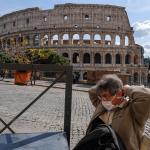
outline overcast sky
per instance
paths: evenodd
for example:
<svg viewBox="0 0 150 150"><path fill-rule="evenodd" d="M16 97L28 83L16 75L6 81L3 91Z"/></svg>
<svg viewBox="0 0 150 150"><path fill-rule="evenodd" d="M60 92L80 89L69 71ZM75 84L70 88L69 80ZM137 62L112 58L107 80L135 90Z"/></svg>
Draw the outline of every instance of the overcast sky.
<svg viewBox="0 0 150 150"><path fill-rule="evenodd" d="M134 27L134 31L135 42L143 46L145 51L145 57L150 57L150 0L0 0L0 16L14 11L23 9L27 8L38 7L42 9L53 9L55 4L74 3L79 3L88 4L86 3L93 4L106 4L117 5L125 7L130 21L131 26Z"/></svg>

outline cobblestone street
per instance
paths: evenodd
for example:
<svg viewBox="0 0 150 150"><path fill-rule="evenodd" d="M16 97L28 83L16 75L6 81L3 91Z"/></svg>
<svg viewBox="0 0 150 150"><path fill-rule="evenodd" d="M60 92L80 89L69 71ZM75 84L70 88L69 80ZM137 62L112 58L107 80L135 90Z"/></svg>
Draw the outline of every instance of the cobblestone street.
<svg viewBox="0 0 150 150"><path fill-rule="evenodd" d="M64 101L65 93L63 88L52 88L36 102L33 106L11 125L11 127L14 131L18 133L29 132L52 131L58 131L63 130L64 105ZM4 121L8 122L26 106L37 96L46 88L43 86L21 86L15 85L10 82L4 82L0 81L0 111L1 117ZM82 91L87 91L88 88L78 86L78 90L73 90L72 97L72 111L71 134L71 148L75 147L74 146L85 133L85 131L90 120L92 114L95 108L91 104L87 93ZM150 121L149 119L146 128L147 133L150 137ZM0 123L0 128L2 128L4 124ZM77 85L75 88L73 84L73 89L77 88ZM4 131L8 133L8 130Z"/></svg>

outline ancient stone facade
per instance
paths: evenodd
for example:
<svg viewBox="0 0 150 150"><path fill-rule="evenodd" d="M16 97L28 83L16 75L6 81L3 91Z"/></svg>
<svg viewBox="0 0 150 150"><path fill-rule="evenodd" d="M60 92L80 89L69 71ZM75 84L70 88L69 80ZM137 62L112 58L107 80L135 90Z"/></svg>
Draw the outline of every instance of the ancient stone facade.
<svg viewBox="0 0 150 150"><path fill-rule="evenodd" d="M105 70L111 71L115 71L120 72L120 74L129 74L129 82L135 84L146 84L147 82L148 68L144 67L143 56L144 51L142 46L135 44L133 33L133 29L130 25L128 17L124 7L109 5L83 4L72 4L68 3L68 4L59 5L55 5L54 9L44 10L37 8L30 8L10 13L0 17L0 49L7 49L11 50L15 52L21 51L28 48L51 48L56 50L60 54L66 57L70 60L70 64L74 66L74 71L80 73L80 80L86 79L88 71Z"/></svg>

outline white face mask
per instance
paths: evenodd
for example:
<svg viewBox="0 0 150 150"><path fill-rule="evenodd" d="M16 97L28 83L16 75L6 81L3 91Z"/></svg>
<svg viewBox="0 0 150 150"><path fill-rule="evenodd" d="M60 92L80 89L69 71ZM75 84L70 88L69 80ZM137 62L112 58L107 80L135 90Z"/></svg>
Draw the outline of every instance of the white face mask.
<svg viewBox="0 0 150 150"><path fill-rule="evenodd" d="M111 101L106 101L102 100L101 102L102 102L103 107L107 109L108 111L112 110L115 106L113 105Z"/></svg>

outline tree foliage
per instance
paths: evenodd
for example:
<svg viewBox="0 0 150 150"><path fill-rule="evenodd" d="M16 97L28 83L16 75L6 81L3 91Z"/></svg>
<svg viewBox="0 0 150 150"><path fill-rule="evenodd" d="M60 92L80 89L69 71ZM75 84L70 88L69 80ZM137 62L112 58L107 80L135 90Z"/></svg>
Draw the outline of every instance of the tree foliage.
<svg viewBox="0 0 150 150"><path fill-rule="evenodd" d="M67 65L69 64L69 60L66 58L60 55L55 51L51 49L46 50L44 49L30 49L26 51L26 54L29 58L32 63L37 64L54 64L63 65Z"/></svg>
<svg viewBox="0 0 150 150"><path fill-rule="evenodd" d="M0 62L3 63L14 63L14 58L6 52L0 51Z"/></svg>
<svg viewBox="0 0 150 150"><path fill-rule="evenodd" d="M60 55L55 51L51 49L46 50L44 49L28 49L23 52L17 53L13 53L1 51L0 54L0 62L3 63L11 63L28 64L32 63L35 64L54 64L63 65L67 65L69 64L69 60L66 58Z"/></svg>

